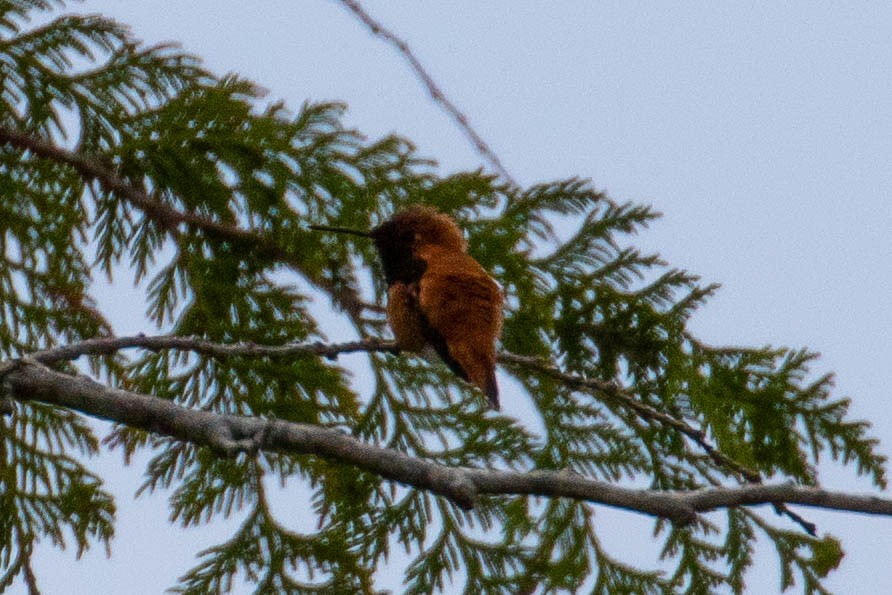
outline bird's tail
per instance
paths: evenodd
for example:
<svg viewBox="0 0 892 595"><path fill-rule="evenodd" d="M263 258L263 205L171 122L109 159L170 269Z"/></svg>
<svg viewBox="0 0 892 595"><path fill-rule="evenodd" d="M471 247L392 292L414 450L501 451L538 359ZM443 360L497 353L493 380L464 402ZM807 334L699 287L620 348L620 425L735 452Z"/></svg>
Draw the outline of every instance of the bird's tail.
<svg viewBox="0 0 892 595"><path fill-rule="evenodd" d="M460 344L449 346L441 339L437 342L432 342L433 346L442 359L456 375L476 385L485 393L488 398L490 408L497 411L500 409L499 394L495 373L495 355L484 353L468 344Z"/></svg>
<svg viewBox="0 0 892 595"><path fill-rule="evenodd" d="M490 369L490 370L486 380L484 391L488 398L490 407L497 412L500 409L499 394L497 382L496 383L495 368Z"/></svg>

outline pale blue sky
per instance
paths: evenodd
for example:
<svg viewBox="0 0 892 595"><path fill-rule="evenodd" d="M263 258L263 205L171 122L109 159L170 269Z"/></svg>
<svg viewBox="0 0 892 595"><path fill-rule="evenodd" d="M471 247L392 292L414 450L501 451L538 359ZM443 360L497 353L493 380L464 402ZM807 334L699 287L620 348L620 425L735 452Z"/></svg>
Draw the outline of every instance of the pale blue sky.
<svg viewBox="0 0 892 595"><path fill-rule="evenodd" d="M807 346L823 353L817 372L836 371L839 395L852 395L854 416L870 420L886 454L892 452L892 409L889 397L892 356L892 202L892 4L876 2L684 3L490 1L424 2L368 0L366 10L402 36L519 182L525 184L568 176L585 176L617 199L649 203L666 215L637 240L639 246L724 287L691 324L704 340L726 344ZM406 136L447 171L477 167L482 161L391 48L373 37L338 3L331 0L228 1L136 1L88 0L71 8L110 15L129 25L146 42L179 41L217 72L237 71L296 108L306 99L347 101L347 122L373 137L394 131ZM163 498L128 499L138 483L138 470L122 471L117 457L100 460L100 470L121 490L119 535L109 561L97 550L76 563L71 552L41 556L37 569L48 594L114 592L129 584L131 593L159 593L193 563L192 554L228 534L224 526L187 532L167 527ZM827 584L838 593L881 593L892 585L892 520L800 510L821 528L842 538L849 555ZM649 524L632 515L599 510L599 520L627 536L624 542L604 540L609 549L627 557L649 539ZM748 582L752 594L778 591L777 565L767 543ZM870 486L847 469L824 465L825 486L863 492ZM120 332L143 330L128 304L120 316Z"/></svg>

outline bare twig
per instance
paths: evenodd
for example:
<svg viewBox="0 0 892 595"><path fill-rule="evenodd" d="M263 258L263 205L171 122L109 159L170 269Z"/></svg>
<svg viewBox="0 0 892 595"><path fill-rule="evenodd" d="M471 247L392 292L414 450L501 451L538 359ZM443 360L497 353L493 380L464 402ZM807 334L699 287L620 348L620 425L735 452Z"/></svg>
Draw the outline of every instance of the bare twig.
<svg viewBox="0 0 892 595"><path fill-rule="evenodd" d="M193 352L221 359L237 356L246 357L291 357L301 354L311 354L333 359L344 353L380 351L393 353L397 348L393 341L374 339L334 344L327 344L319 342L307 343L292 343L280 345L263 345L247 342L224 344L211 342L199 337L166 335L150 336L140 334L127 337L104 337L91 339L61 347L35 352L30 355L34 360L46 364L62 361L70 361L84 355L109 355L123 349L140 348L157 351L168 349Z"/></svg>
<svg viewBox="0 0 892 595"><path fill-rule="evenodd" d="M260 450L296 455L314 455L349 465L389 480L441 495L466 508L473 507L481 495L527 495L571 498L629 510L686 524L699 513L722 508L785 502L821 508L887 516L892 516L892 500L872 496L847 494L793 485L750 485L732 488L713 488L684 492L624 488L562 471L538 471L520 472L445 466L395 450L366 443L336 430L304 424L192 410L155 397L108 387L82 376L73 376L54 371L31 359L8 374L16 399L39 401L73 409L88 415L117 422L201 446L206 446L229 457L241 452L254 453Z"/></svg>
<svg viewBox="0 0 892 595"><path fill-rule="evenodd" d="M460 111L449 99L420 62L407 43L372 17L368 13L357 0L340 0L342 4L356 16L372 33L394 46L411 67L416 76L426 88L431 96L455 122L461 130L471 142L479 154L507 181L514 186L518 186L495 153L469 123L467 116Z"/></svg>

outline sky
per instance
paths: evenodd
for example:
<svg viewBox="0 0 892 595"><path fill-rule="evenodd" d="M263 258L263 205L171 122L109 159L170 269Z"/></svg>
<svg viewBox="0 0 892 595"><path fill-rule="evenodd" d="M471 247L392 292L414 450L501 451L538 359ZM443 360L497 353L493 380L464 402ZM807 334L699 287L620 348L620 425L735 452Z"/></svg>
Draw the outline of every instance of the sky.
<svg viewBox="0 0 892 595"><path fill-rule="evenodd" d="M635 240L636 245L723 287L695 316L690 327L704 340L717 344L806 346L822 353L815 373L836 372L837 394L852 396L852 417L869 420L885 454L892 454L892 407L888 407L892 357L892 238L892 53L889 42L892 4L876 2L680 3L487 1L426 2L366 0L366 10L407 41L426 68L522 185L573 176L586 177L617 200L651 204L665 215ZM148 43L178 41L218 73L239 72L296 109L306 100L336 100L348 103L347 123L374 138L394 131L413 140L422 155L437 159L444 173L478 167L483 160L429 96L394 49L375 38L336 0L209 1L139 1L87 0L69 9L107 15L132 26L135 35ZM95 467L118 493L119 525L110 560L99 548L76 562L73 553L44 548L35 566L46 593L134 592L159 593L192 565L195 552L228 536L226 523L188 532L168 525L164 497L131 498L139 482L139 468L123 469L118 456L98 458ZM838 593L875 593L892 583L892 519L798 509L820 528L841 538L848 554L826 585ZM120 285L99 295L122 333L152 330L132 315L131 291ZM750 593L778 592L777 561L764 542L748 581ZM871 486L849 469L824 462L821 467L824 487L864 493ZM606 527L640 527L646 541L650 524L630 514L597 510ZM617 540L616 552L633 551L642 543Z"/></svg>

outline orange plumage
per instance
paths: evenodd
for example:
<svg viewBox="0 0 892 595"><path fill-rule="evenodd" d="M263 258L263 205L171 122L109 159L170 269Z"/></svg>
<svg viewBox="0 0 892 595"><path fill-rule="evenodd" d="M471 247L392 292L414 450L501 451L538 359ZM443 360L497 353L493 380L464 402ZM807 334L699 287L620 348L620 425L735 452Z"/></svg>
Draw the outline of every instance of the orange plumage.
<svg viewBox="0 0 892 595"><path fill-rule="evenodd" d="M400 348L418 353L430 345L456 374L478 386L488 396L490 405L495 409L499 409L498 390L495 375L495 343L501 334L503 297L499 287L478 262L468 255L466 243L458 227L450 218L430 207L415 207L396 215L370 233L381 255L388 284L388 320Z"/></svg>
<svg viewBox="0 0 892 595"><path fill-rule="evenodd" d="M498 389L495 374L495 343L501 334L503 297L499 286L467 252L467 245L460 230L453 220L432 207L417 206L397 214L369 232L336 227L313 225L311 229L353 234L372 238L380 255L388 288L388 320L400 348L412 352L422 352L430 346L458 376L475 384L487 395L492 408L499 409Z"/></svg>

